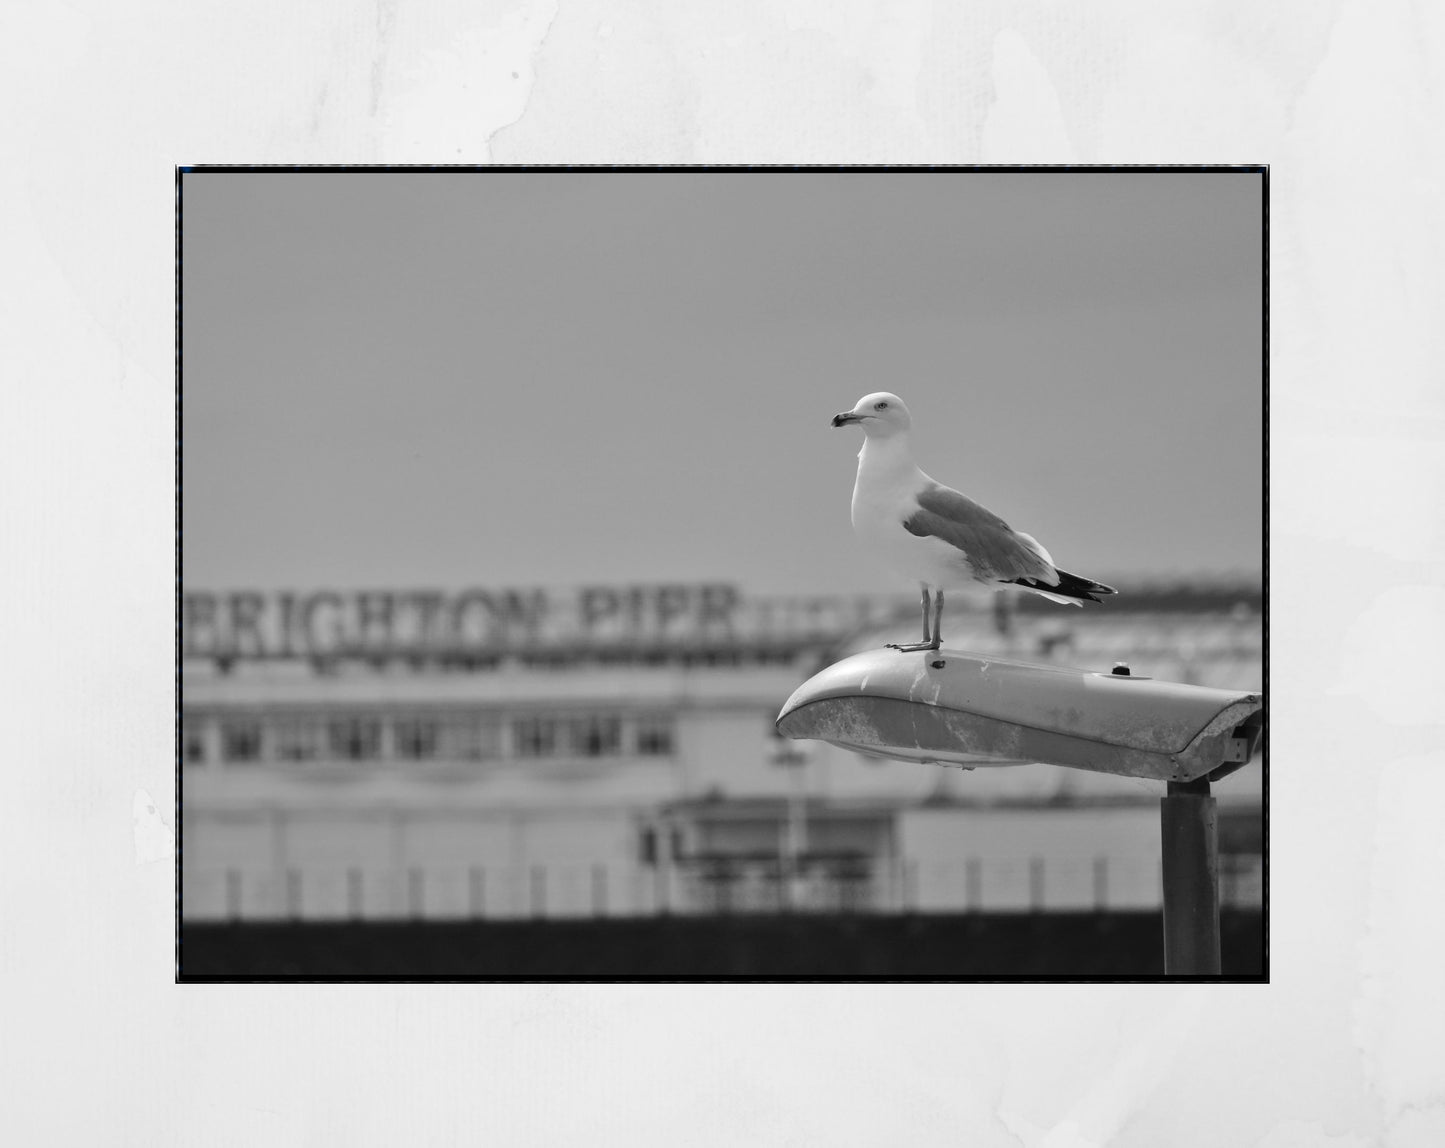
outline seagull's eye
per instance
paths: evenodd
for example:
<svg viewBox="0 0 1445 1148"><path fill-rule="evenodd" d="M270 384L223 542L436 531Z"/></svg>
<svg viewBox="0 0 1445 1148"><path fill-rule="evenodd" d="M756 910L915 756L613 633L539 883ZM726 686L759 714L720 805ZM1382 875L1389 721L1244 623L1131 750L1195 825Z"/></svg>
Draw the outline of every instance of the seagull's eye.
<svg viewBox="0 0 1445 1148"><path fill-rule="evenodd" d="M886 401L875 403L875 410L882 410L886 409L888 405Z"/></svg>

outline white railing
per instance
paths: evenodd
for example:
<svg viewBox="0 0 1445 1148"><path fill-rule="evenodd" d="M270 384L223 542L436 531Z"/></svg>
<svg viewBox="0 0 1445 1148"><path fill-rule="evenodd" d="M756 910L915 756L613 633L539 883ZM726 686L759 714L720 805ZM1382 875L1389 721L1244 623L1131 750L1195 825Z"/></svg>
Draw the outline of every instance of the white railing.
<svg viewBox="0 0 1445 1148"><path fill-rule="evenodd" d="M1015 857L938 862L909 859L808 863L792 874L777 861L708 860L663 867L621 864L570 864L389 870L359 867L276 871L205 869L184 874L183 913L186 920L559 920L615 917L797 913L912 913L1153 911L1161 905L1161 875L1157 858L1054 859ZM1259 908L1263 894L1263 861L1257 854L1220 857L1219 899L1223 908Z"/></svg>

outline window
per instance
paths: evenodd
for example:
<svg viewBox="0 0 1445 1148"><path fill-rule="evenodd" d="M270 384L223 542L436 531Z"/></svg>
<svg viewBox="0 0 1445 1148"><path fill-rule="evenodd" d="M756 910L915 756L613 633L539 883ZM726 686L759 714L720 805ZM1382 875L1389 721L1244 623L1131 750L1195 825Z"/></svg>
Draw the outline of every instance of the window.
<svg viewBox="0 0 1445 1148"><path fill-rule="evenodd" d="M553 756L556 751L556 720L549 718L526 718L515 721L514 730L517 757L536 758Z"/></svg>
<svg viewBox="0 0 1445 1148"><path fill-rule="evenodd" d="M397 720L394 727L396 756L405 760L428 760L436 758L439 742L437 721L424 718L407 718Z"/></svg>
<svg viewBox="0 0 1445 1148"><path fill-rule="evenodd" d="M379 756L380 742L380 722L374 718L355 717L331 720L329 727L330 752L333 756L349 760L373 760Z"/></svg>
<svg viewBox="0 0 1445 1148"><path fill-rule="evenodd" d="M638 754L644 756L670 756L674 751L674 723L671 715L648 715L638 720L636 732L636 745Z"/></svg>
<svg viewBox="0 0 1445 1148"><path fill-rule="evenodd" d="M278 720L275 729L275 756L281 761L304 761L313 760L321 756L321 727L317 719L306 717L289 717Z"/></svg>
<svg viewBox="0 0 1445 1148"><path fill-rule="evenodd" d="M203 763L206 758L206 722L199 718L183 718L181 750L183 765L194 765Z"/></svg>
<svg viewBox="0 0 1445 1148"><path fill-rule="evenodd" d="M574 720L571 724L571 749L577 756L590 757L617 756L621 750L621 720L614 716L594 716Z"/></svg>
<svg viewBox="0 0 1445 1148"><path fill-rule="evenodd" d="M223 757L229 762L248 762L257 760L261 757L262 734L260 722L254 719L228 719L221 724Z"/></svg>
<svg viewBox="0 0 1445 1148"><path fill-rule="evenodd" d="M458 715L446 719L439 729L440 748L439 756L451 759L472 761L492 759L499 756L499 729L494 721L476 715Z"/></svg>

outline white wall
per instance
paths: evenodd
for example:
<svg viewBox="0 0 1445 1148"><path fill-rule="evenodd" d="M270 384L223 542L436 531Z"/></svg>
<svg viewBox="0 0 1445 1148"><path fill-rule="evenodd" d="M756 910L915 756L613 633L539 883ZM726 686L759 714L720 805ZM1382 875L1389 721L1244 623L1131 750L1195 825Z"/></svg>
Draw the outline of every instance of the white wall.
<svg viewBox="0 0 1445 1148"><path fill-rule="evenodd" d="M962 911L969 908L1028 910L1037 892L1043 908L1088 910L1096 906L1097 864L1104 859L1102 906L1109 908L1153 908L1160 899L1159 811L1156 803L1131 807L1100 809L907 809L899 814L899 849L905 866L911 865L910 885L916 909L934 911ZM1034 863L1042 865L1041 889L1035 890Z"/></svg>
<svg viewBox="0 0 1445 1148"><path fill-rule="evenodd" d="M350 918L576 916L623 913L648 907L654 894L649 876L640 872L637 818L629 810L385 810L339 807L329 810L230 813L194 812L187 817L184 859L184 912L187 919L258 918L346 919Z"/></svg>
<svg viewBox="0 0 1445 1148"><path fill-rule="evenodd" d="M779 744L773 735L771 722L776 713L759 706L755 708L699 709L684 711L679 717L680 746L683 756L682 766L688 795L696 797L715 785L729 797L782 795L788 792L790 782L786 771L769 763Z"/></svg>

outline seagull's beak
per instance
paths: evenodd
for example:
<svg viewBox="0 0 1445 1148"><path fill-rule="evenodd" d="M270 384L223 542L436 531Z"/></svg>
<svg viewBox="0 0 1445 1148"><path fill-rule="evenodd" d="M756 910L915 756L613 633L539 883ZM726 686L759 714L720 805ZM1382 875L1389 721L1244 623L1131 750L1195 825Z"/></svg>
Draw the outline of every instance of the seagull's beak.
<svg viewBox="0 0 1445 1148"><path fill-rule="evenodd" d="M861 421L861 417L851 411L836 414L832 420L831 425L836 428Z"/></svg>

